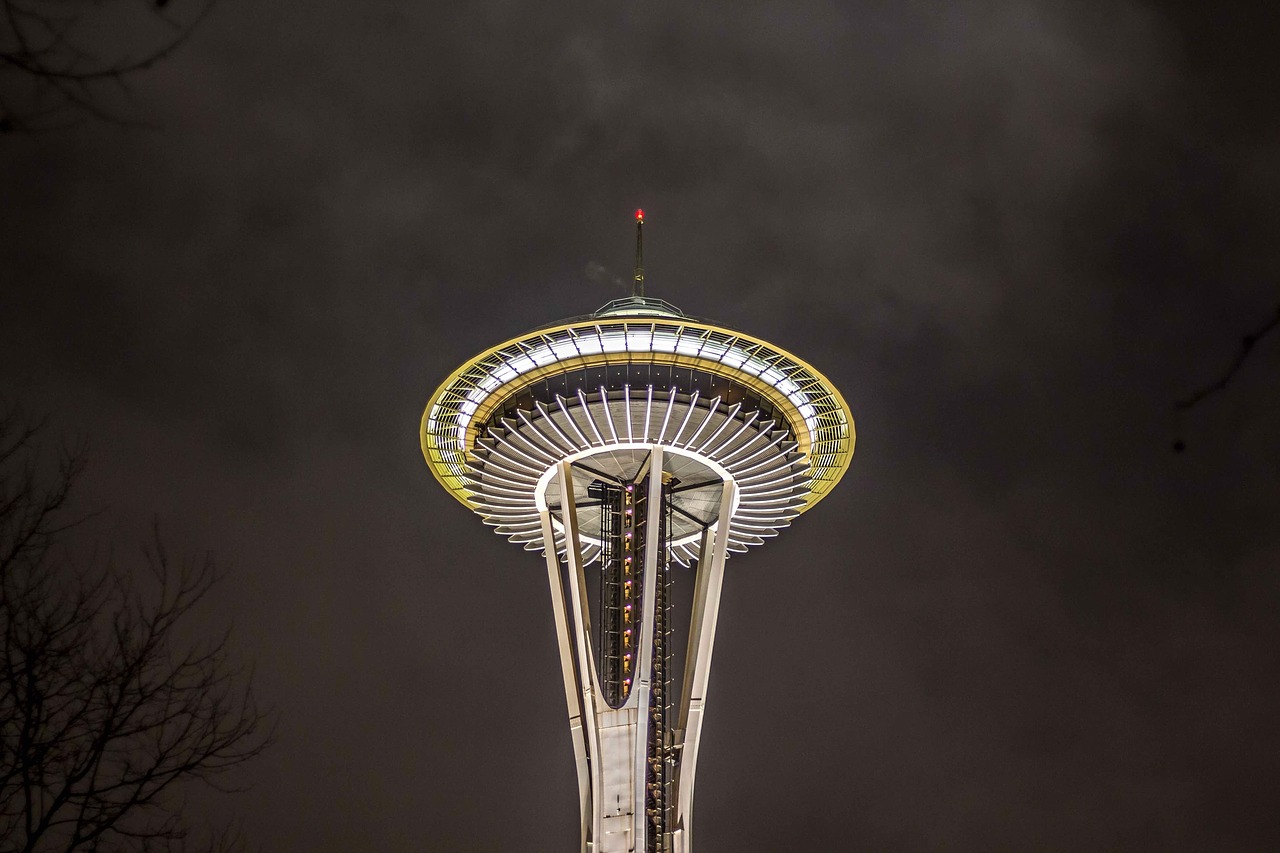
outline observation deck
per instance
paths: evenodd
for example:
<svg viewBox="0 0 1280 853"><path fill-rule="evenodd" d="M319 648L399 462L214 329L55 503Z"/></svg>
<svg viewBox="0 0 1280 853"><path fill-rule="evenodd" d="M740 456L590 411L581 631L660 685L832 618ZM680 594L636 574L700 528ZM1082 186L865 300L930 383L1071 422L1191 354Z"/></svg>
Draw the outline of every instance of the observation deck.
<svg viewBox="0 0 1280 853"><path fill-rule="evenodd" d="M835 486L850 465L855 437L853 418L842 396L820 373L795 356L756 337L689 317L664 300L634 297L610 301L597 312L533 330L488 349L462 365L435 391L420 426L424 456L438 481L461 502L486 514L483 470L475 465L486 452L481 438L527 429L553 455L626 442L654 440L687 448L706 433L677 434L666 415L694 407L705 418L722 421L735 406L733 418L757 417L756 433L765 425L785 431L810 470L796 483L803 493L775 517L780 524L815 505ZM632 396L645 403L650 418L627 417L611 402L605 414L602 399L621 394L628 413ZM519 456L530 451L510 448L510 442L497 441ZM651 417L655 404L663 418L656 424ZM586 428L580 436L565 420Z"/></svg>

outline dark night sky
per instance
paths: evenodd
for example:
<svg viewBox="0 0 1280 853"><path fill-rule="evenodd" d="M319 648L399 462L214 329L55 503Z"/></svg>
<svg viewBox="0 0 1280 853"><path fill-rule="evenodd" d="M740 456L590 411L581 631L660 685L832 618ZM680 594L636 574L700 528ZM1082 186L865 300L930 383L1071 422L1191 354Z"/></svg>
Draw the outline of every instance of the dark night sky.
<svg viewBox="0 0 1280 853"><path fill-rule="evenodd" d="M698 783L698 850L1259 850L1279 848L1280 695L1280 338L1261 344L1229 388L1186 418L1187 453L1172 454L1172 402L1213 379L1278 302L1280 26L1244 8L1126 2L790 3L253 3L224 0L187 47L134 83L131 109L155 130L85 125L52 135L0 136L0 392L92 441L84 504L111 506L102 533L135 542L157 512L176 550L213 549L229 573L208 618L234 621L239 647L256 660L259 694L281 714L280 743L250 769L253 792L222 803L267 850L546 851L575 849L576 791L543 567L462 510L433 480L418 450L418 419L431 391L464 358L535 325L592 310L622 292L584 275L594 261L626 275L632 208L646 208L649 293L792 350L841 387L858 421L858 451L841 488L777 539L729 564Z"/></svg>

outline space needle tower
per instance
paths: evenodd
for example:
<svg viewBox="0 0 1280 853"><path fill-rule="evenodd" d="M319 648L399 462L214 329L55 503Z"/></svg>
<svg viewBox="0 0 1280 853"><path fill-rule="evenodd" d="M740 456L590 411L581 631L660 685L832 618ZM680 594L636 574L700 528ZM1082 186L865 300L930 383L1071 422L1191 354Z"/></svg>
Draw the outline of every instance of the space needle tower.
<svg viewBox="0 0 1280 853"><path fill-rule="evenodd" d="M761 544L827 495L849 467L855 438L852 417L841 395L824 376L796 356L758 338L688 316L669 303L644 295L643 211L636 211L637 256L632 296L611 301L595 313L544 326L487 349L455 370L432 395L421 421L421 445L430 470L446 490L503 536L545 557L577 777L582 853L691 853L694 781L726 558Z"/></svg>

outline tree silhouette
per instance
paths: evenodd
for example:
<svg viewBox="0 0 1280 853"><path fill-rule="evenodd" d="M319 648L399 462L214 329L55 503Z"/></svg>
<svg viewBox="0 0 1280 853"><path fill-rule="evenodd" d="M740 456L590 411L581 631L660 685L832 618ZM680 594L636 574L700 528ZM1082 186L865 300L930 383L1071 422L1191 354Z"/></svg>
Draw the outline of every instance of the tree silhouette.
<svg viewBox="0 0 1280 853"><path fill-rule="evenodd" d="M223 849L232 840L227 834L203 834L186 813L183 785L198 779L220 787L227 772L258 755L270 741L270 719L254 704L249 673L233 664L226 633L204 641L189 641L189 617L217 580L217 570L209 558L190 566L169 558L157 532L133 573L106 559L80 559L71 537L81 520L72 515L68 502L85 463L83 448L64 449L53 461L44 452L43 423L31 424L12 408L0 415L0 851Z"/></svg>
<svg viewBox="0 0 1280 853"><path fill-rule="evenodd" d="M1194 408L1210 397L1224 390L1239 371L1258 343L1280 326L1280 305L1278 305L1273 316L1254 331L1242 337L1240 347L1231 363L1218 379L1198 389L1186 397L1174 403L1175 417ZM1175 453L1180 453L1187 448L1179 427L1172 446Z"/></svg>
<svg viewBox="0 0 1280 853"><path fill-rule="evenodd" d="M117 0L0 0L0 132L36 132L61 128L89 117L119 123L125 120L103 101L109 96L128 89L131 79L172 54L188 39L211 9L213 0L195 0L200 4L178 11L170 0L139 0L133 4Z"/></svg>

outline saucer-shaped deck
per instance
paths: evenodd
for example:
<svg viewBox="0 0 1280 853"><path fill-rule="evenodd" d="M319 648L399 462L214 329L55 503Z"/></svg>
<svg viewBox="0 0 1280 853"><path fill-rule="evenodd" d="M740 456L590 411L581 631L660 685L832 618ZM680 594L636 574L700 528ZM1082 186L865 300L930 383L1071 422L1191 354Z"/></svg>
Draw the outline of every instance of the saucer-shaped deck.
<svg viewBox="0 0 1280 853"><path fill-rule="evenodd" d="M763 541L822 498L845 473L854 447L854 424L844 400L822 375L792 355L758 339L685 317L665 302L632 298L614 302L594 315L529 333L488 350L467 362L438 388L424 414L421 433L423 452L438 481L501 533L531 549L542 549L539 509L550 506L554 519L561 500L552 470L561 459L573 460L574 490L582 531L594 530L589 490L593 481L628 480L642 470L650 446L664 446L664 472L672 482L672 555L683 564L695 558L703 528L715 524L722 482L732 478L737 487L728 547L736 552ZM598 556L599 544L583 537L584 560ZM556 521L557 551L564 544Z"/></svg>

